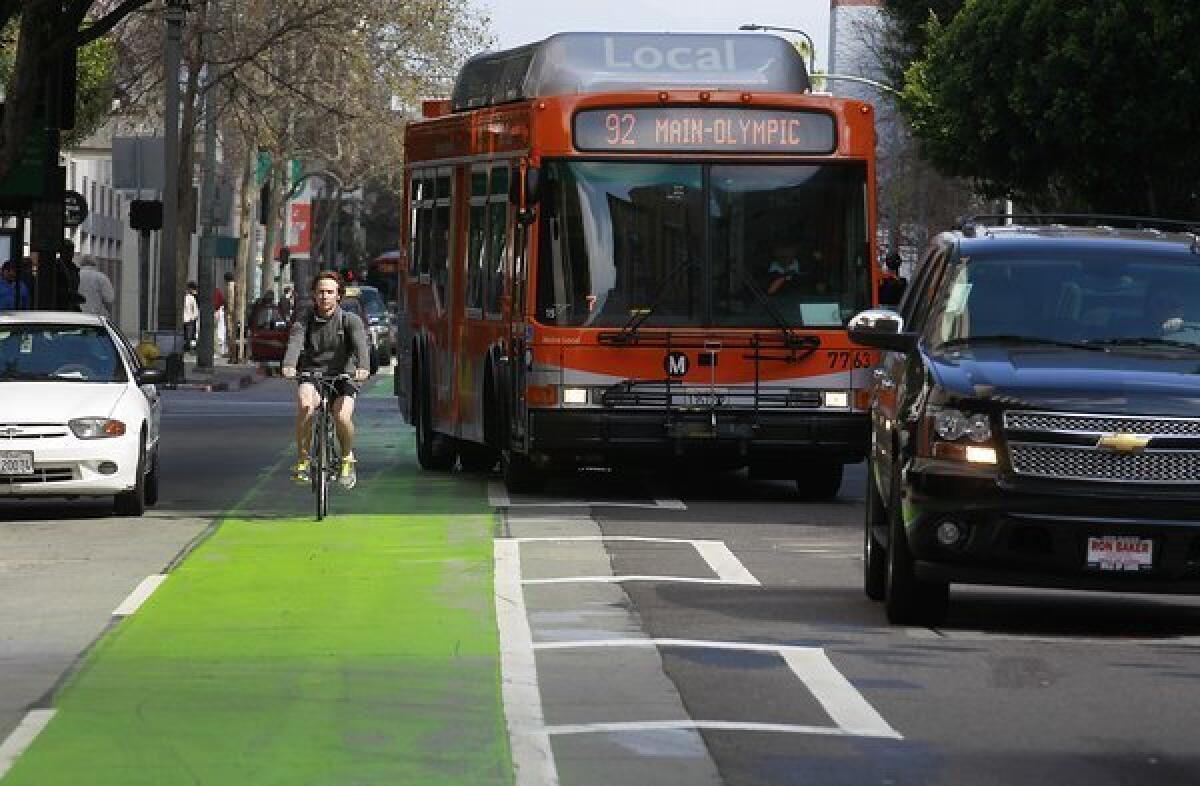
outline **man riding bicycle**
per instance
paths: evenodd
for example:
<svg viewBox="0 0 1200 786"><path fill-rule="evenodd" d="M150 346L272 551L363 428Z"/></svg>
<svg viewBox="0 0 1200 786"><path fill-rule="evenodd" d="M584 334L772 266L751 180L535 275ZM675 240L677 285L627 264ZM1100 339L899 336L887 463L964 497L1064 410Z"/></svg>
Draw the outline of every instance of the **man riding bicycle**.
<svg viewBox="0 0 1200 786"><path fill-rule="evenodd" d="M335 384L335 395L330 405L341 450L342 459L338 474L339 483L348 490L356 484L355 459L353 452L354 428L352 419L357 386L353 383L365 381L369 375L369 351L365 328L359 316L338 307L345 287L336 272L322 272L313 279L312 289L313 307L297 316L290 329L288 345L282 365L283 376L290 379L299 371L314 371L329 375L347 374L354 380L340 379ZM312 382L302 381L297 387L297 405L296 439L299 456L292 473L293 480L304 483L309 481L309 452L312 435L312 421L320 402L320 394Z"/></svg>

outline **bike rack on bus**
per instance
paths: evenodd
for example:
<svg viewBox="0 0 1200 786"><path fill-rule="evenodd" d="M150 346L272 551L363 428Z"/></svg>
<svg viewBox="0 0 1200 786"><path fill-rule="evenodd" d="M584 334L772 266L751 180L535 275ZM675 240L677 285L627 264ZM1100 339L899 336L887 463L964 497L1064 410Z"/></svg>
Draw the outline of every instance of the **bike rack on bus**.
<svg viewBox="0 0 1200 786"><path fill-rule="evenodd" d="M714 384L709 384L711 392L707 405L697 406L691 398L696 395L696 385L686 386L669 375L662 379L642 380L627 378L607 388L600 399L604 407L661 407L669 433L677 431L676 415L707 413L710 419L710 436L717 436L716 413L722 410L750 411L752 418L744 434L734 433L729 436L748 437L758 425L760 410L765 407L807 409L818 407L820 403L819 392L763 391L761 384L761 366L763 361L797 363L811 356L820 346L819 336L757 332L747 336L724 337L718 341L705 334L686 333L680 334L668 330L645 334L600 334L600 342L665 348L668 355L675 350L693 349L712 354L726 349L751 350L742 358L754 360L754 383L752 392L725 391L716 394Z"/></svg>

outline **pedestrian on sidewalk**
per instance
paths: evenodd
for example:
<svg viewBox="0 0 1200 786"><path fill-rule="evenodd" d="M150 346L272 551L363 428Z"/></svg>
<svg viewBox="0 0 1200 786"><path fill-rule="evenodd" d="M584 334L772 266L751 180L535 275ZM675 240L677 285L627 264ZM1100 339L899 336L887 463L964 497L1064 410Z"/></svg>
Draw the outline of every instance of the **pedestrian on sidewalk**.
<svg viewBox="0 0 1200 786"><path fill-rule="evenodd" d="M225 306L225 351L232 362L238 362L237 337L239 324L237 307L235 278L233 272L225 272L224 277L223 291Z"/></svg>
<svg viewBox="0 0 1200 786"><path fill-rule="evenodd" d="M29 290L25 283L17 280L17 272L15 263L10 260L4 262L0 269L0 311L5 310L26 309L30 307L30 299Z"/></svg>
<svg viewBox="0 0 1200 786"><path fill-rule="evenodd" d="M225 342L225 318L226 312L224 294L221 287L215 287L213 294L214 330L214 344L216 355L224 355L226 351Z"/></svg>
<svg viewBox="0 0 1200 786"><path fill-rule="evenodd" d="M80 263L78 293L83 299L80 310L85 313L111 317L115 296L114 288L108 276L97 268L94 259L89 256L85 256Z"/></svg>
<svg viewBox="0 0 1200 786"><path fill-rule="evenodd" d="M183 323L185 346L185 351L194 350L196 346L200 314L197 299L198 285L193 281L188 281L183 306Z"/></svg>

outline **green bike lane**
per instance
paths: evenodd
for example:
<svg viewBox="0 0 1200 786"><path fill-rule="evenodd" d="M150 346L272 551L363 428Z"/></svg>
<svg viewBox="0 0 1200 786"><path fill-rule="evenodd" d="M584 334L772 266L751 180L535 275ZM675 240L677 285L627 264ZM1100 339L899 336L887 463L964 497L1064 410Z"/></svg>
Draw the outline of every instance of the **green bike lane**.
<svg viewBox="0 0 1200 786"><path fill-rule="evenodd" d="M3 786L174 784L422 784L511 784L513 777L500 690L500 663L493 594L493 518L482 477L418 473L411 438L387 395L391 378L381 378L362 396L358 416L359 485L353 492L333 494L327 521L314 522L312 495L286 478L291 449L283 450L247 496L181 561L138 611L111 626L53 698L54 717L2 779Z"/></svg>

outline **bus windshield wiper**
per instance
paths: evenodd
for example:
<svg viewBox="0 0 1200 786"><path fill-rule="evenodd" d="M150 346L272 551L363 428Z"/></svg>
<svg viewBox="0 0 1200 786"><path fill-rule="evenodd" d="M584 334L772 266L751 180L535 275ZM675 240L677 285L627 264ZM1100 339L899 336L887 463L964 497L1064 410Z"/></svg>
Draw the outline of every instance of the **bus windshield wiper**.
<svg viewBox="0 0 1200 786"><path fill-rule="evenodd" d="M612 338L613 343L628 343L633 341L639 328L651 315L660 304L669 286L679 273L691 267L693 263L690 258L684 258L664 276L658 288L650 299L646 307L635 310L631 308L631 317Z"/></svg>
<svg viewBox="0 0 1200 786"><path fill-rule="evenodd" d="M966 336L949 339L938 345L938 349L960 346L976 343L996 343L1038 345L1095 351L1104 351L1104 347L1098 345L1094 342L1076 342L1016 334L991 334L979 336Z"/></svg>
<svg viewBox="0 0 1200 786"><path fill-rule="evenodd" d="M776 323L782 333L787 346L791 346L798 341L797 337L792 333L791 326L786 319L773 304L770 299L744 271L740 277L741 281L750 291L754 296L757 302L766 310L768 314ZM799 326L803 327L802 319Z"/></svg>

